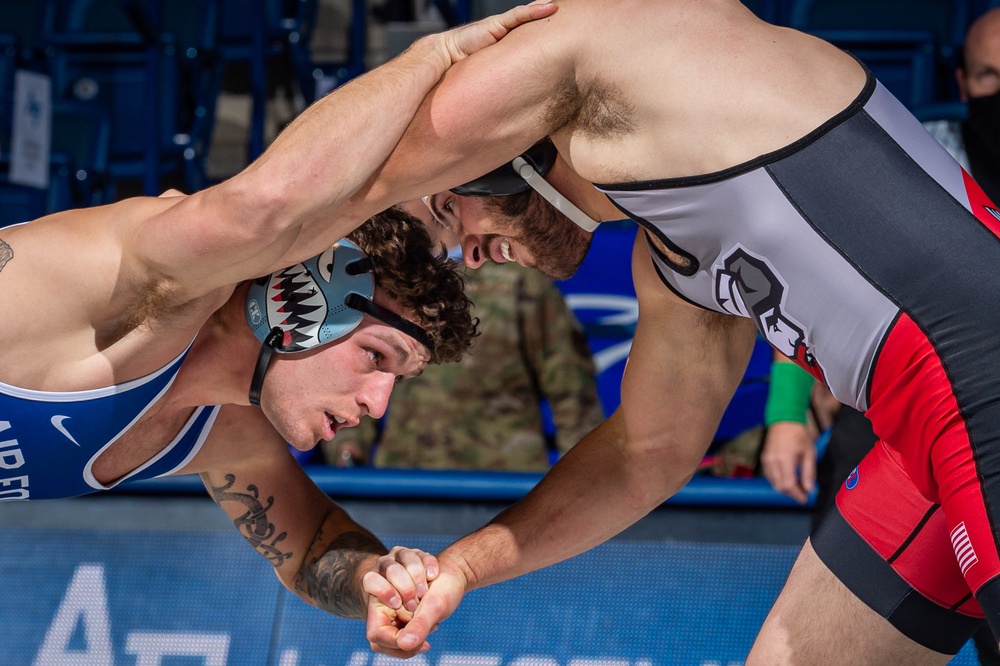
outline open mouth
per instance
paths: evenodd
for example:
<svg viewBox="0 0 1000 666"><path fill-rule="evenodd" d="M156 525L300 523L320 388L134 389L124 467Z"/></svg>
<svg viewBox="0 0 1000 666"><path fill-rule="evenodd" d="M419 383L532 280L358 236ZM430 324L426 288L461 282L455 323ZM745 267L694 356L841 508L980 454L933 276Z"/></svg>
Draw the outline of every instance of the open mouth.
<svg viewBox="0 0 1000 666"><path fill-rule="evenodd" d="M331 431L335 434L340 427L348 420L342 417L333 415L326 413L329 425Z"/></svg>
<svg viewBox="0 0 1000 666"><path fill-rule="evenodd" d="M501 255L505 260L509 262L514 261L511 254L511 250L510 241L505 238L500 243L499 247Z"/></svg>

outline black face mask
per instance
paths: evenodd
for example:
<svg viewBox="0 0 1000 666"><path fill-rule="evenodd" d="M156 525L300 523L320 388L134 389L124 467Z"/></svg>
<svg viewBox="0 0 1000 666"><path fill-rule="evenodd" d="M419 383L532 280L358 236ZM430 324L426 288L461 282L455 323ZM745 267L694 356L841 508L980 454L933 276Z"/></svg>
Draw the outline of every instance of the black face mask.
<svg viewBox="0 0 1000 666"><path fill-rule="evenodd" d="M970 169L973 176L993 202L1000 204L1000 93L968 99L968 117L962 124L962 136L969 159Z"/></svg>

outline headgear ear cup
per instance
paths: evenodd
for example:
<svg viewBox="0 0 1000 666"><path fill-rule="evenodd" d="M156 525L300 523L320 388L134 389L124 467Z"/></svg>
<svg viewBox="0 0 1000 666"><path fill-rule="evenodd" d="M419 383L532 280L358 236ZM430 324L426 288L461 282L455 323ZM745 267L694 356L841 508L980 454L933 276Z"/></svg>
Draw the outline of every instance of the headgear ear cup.
<svg viewBox="0 0 1000 666"><path fill-rule="evenodd" d="M453 193L463 196L508 196L529 190L530 186L511 162L503 165L485 175L452 189ZM557 151L553 143L547 139L543 139L523 153L520 158L525 160L537 173L543 177L550 171L557 157Z"/></svg>

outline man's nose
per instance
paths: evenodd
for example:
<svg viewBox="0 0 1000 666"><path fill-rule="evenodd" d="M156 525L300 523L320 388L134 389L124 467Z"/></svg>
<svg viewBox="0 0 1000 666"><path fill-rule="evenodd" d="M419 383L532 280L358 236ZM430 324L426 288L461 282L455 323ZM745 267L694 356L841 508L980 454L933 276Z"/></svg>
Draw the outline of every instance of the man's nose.
<svg viewBox="0 0 1000 666"><path fill-rule="evenodd" d="M359 397L358 402L372 418L378 419L384 416L387 409L390 396L395 383L395 376L390 373L379 372L371 378L364 391Z"/></svg>
<svg viewBox="0 0 1000 666"><path fill-rule="evenodd" d="M474 269L479 267L487 261L486 248L483 242L483 236L469 234L462 239L462 251L464 263L469 267Z"/></svg>

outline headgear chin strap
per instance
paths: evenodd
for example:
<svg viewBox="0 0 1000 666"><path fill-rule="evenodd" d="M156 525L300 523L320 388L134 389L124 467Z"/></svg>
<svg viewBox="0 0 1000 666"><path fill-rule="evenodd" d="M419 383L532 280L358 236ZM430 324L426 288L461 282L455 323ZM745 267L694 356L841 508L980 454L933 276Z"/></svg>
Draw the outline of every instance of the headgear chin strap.
<svg viewBox="0 0 1000 666"><path fill-rule="evenodd" d="M593 232L600 222L593 219L557 191L544 177L551 169L557 157L557 150L549 139L543 139L510 162L477 179L451 189L453 193L464 196L508 196L526 191L530 187L586 232Z"/></svg>
<svg viewBox="0 0 1000 666"><path fill-rule="evenodd" d="M247 320L255 335L262 343L250 387L249 402L259 407L263 381L274 353L291 353L302 352L341 339L353 331L368 314L412 337L433 352L432 340L423 328L372 302L375 287L370 258L357 246L348 240L343 240L321 254L253 282L248 290L245 307Z"/></svg>

